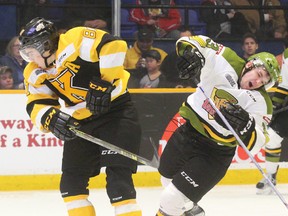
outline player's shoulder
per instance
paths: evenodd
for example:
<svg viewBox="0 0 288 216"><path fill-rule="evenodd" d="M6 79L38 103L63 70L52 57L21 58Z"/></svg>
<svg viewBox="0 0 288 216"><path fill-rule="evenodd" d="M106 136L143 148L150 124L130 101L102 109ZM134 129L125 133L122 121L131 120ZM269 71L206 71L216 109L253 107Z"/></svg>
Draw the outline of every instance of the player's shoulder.
<svg viewBox="0 0 288 216"><path fill-rule="evenodd" d="M23 72L23 75L25 79L29 78L32 73L39 68L40 69L38 65L37 64L33 62L29 62L26 66Z"/></svg>
<svg viewBox="0 0 288 216"><path fill-rule="evenodd" d="M36 64L37 63L31 62L25 67L23 74L24 77L27 82L33 85L42 85L45 79L48 79L55 76L55 74L56 68L52 66L53 67L43 69Z"/></svg>
<svg viewBox="0 0 288 216"><path fill-rule="evenodd" d="M99 41L103 40L103 39L105 35L105 38L109 37L111 41L111 38L115 39L115 37L107 32L99 29L92 28L80 26L79 27L75 27L70 29L66 32L65 33L60 35L60 39L63 39L60 41L69 41L74 42L79 40L83 40L83 38L90 39L94 39L92 40L98 39Z"/></svg>
<svg viewBox="0 0 288 216"><path fill-rule="evenodd" d="M272 114L273 110L273 106L271 98L269 94L264 88L260 88L260 89L252 91L253 92L258 92L261 96L259 97L263 97L263 99L265 102L267 107L268 113L268 114Z"/></svg>

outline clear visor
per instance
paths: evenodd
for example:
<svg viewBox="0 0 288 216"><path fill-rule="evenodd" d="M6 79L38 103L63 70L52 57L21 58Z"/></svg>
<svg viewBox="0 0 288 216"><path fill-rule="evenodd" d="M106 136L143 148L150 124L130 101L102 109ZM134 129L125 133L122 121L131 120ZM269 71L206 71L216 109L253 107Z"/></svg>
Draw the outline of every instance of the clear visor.
<svg viewBox="0 0 288 216"><path fill-rule="evenodd" d="M41 58L41 53L36 49L34 48L36 47L31 46L27 46L24 48L20 48L19 52L20 52L21 57L27 62L34 62L36 58L40 56Z"/></svg>

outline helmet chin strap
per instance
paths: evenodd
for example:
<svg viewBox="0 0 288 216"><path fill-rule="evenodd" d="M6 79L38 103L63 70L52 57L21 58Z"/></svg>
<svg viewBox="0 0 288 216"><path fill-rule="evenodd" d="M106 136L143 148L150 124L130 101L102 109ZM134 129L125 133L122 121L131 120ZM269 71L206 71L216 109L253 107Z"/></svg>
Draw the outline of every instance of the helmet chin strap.
<svg viewBox="0 0 288 216"><path fill-rule="evenodd" d="M53 65L54 61L52 61L49 65L48 62L48 58L50 58L53 54L52 52L48 57L44 57L42 54L42 56L44 60L45 66L47 68Z"/></svg>

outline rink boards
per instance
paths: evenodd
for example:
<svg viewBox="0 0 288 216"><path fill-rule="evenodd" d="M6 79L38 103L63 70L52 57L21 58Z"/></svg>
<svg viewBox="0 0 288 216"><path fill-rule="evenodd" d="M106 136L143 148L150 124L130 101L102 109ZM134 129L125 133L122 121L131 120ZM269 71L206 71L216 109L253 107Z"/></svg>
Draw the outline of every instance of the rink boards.
<svg viewBox="0 0 288 216"><path fill-rule="evenodd" d="M25 190L56 189L59 187L63 142L57 139L51 134L43 134L36 128L32 124L25 110L26 102L26 97L23 91L14 90L16 91L1 91L0 96L1 103L0 122L0 191L15 190ZM178 123L181 124L181 120L177 115L177 110L181 102L179 102L194 90L192 89L169 89L152 91L140 89L136 90L131 89L132 97L139 112L143 132L140 154L148 158L151 156L151 145L147 143L148 138L152 137L161 150L171 135L170 133L175 129L175 124L171 124L171 118L177 119ZM227 174L220 184L254 184L263 177L259 171L243 151L239 149ZM160 186L160 176L156 169L145 166L139 165L138 173L134 175L134 181L136 186ZM103 170L99 176L91 180L90 184L90 188L100 188L105 187L105 174ZM280 168L278 178L280 183L288 183L286 162L282 162ZM263 167L264 153L263 150L256 155L257 162ZM148 110L144 110L145 106ZM287 161L284 157L283 161Z"/></svg>

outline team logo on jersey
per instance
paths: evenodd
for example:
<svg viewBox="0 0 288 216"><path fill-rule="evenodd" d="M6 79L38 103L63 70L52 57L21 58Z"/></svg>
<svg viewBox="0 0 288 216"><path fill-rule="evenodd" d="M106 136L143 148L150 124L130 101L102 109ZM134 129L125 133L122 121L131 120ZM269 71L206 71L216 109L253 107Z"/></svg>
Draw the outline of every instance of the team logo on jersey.
<svg viewBox="0 0 288 216"><path fill-rule="evenodd" d="M225 107L227 102L229 102L233 104L237 104L238 102L236 98L228 92L222 89L218 89L214 87L213 92L212 90L211 98L218 109L220 109L220 107ZM208 118L212 120L213 119L216 112L214 108L211 105L208 99L206 99L203 104L202 107L208 114L209 115Z"/></svg>

